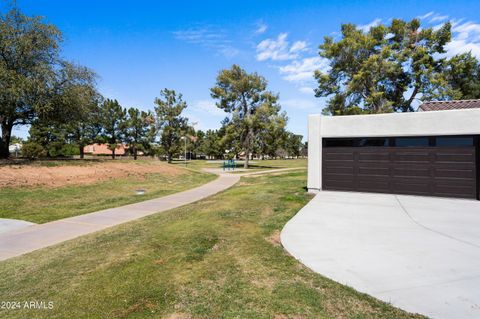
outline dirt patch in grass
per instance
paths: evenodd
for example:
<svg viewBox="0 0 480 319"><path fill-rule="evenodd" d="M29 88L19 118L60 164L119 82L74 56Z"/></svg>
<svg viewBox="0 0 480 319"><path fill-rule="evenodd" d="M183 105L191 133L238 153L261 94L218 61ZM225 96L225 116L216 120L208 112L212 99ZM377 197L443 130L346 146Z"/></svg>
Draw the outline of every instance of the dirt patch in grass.
<svg viewBox="0 0 480 319"><path fill-rule="evenodd" d="M140 300L126 309L121 311L116 311L113 313L114 317L123 318L127 318L130 314L135 313L148 311L147 312L153 313L156 308L156 306L152 301L148 300Z"/></svg>
<svg viewBox="0 0 480 319"><path fill-rule="evenodd" d="M104 162L76 166L70 165L53 166L53 167L34 165L12 165L0 167L0 188L7 187L16 188L14 187L38 186L55 188L70 185L90 184L101 181L131 176L137 176L140 178L146 174L155 173L160 173L169 176L174 176L182 173L180 168L159 162L140 162L136 163L131 161L127 162L119 161L106 161Z"/></svg>
<svg viewBox="0 0 480 319"><path fill-rule="evenodd" d="M266 238L268 242L270 242L272 245L280 247L281 246L281 242L280 235L281 231L279 230L275 230L270 236Z"/></svg>
<svg viewBox="0 0 480 319"><path fill-rule="evenodd" d="M274 319L303 319L307 318L305 316L297 315L289 316L281 314L279 314L274 316Z"/></svg>
<svg viewBox="0 0 480 319"><path fill-rule="evenodd" d="M188 319L192 318L191 315L184 313L172 313L165 318L168 319Z"/></svg>

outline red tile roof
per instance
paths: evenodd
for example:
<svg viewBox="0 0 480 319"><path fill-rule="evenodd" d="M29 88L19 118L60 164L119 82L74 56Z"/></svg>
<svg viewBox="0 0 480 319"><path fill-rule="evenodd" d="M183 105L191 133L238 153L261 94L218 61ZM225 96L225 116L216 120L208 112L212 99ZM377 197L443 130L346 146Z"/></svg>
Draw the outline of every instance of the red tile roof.
<svg viewBox="0 0 480 319"><path fill-rule="evenodd" d="M461 109L480 108L480 99L473 99L469 100L463 100L441 101L429 101L425 102L419 107L419 111L435 111L446 110Z"/></svg>

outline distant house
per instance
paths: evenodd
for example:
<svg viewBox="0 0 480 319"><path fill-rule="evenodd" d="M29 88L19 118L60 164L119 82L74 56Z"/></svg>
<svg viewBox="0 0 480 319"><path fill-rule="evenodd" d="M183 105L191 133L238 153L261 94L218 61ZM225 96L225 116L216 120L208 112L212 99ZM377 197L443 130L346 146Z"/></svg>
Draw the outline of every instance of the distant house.
<svg viewBox="0 0 480 319"><path fill-rule="evenodd" d="M16 157L19 154L22 148L22 144L18 143L14 143L14 144L9 145L9 152L10 154L14 154Z"/></svg>
<svg viewBox="0 0 480 319"><path fill-rule="evenodd" d="M84 152L85 154L96 155L111 155L112 151L108 148L108 144L100 144L94 143L96 144L91 144L84 147ZM126 145L122 144L118 144L115 150L115 154L118 155L125 155L126 152L128 148Z"/></svg>
<svg viewBox="0 0 480 319"><path fill-rule="evenodd" d="M462 100L440 101L428 101L419 106L418 111L439 111L459 109L465 109L480 108L480 99L472 99L470 100Z"/></svg>

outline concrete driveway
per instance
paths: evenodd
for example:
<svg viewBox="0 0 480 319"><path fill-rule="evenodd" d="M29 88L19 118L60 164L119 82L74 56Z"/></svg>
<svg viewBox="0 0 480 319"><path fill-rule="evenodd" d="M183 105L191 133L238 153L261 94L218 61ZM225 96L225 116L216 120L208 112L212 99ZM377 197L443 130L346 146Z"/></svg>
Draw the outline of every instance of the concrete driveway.
<svg viewBox="0 0 480 319"><path fill-rule="evenodd" d="M288 252L314 271L408 311L422 314L435 318L480 318L480 201L382 194L322 191L291 220L287 224L281 234L282 243Z"/></svg>

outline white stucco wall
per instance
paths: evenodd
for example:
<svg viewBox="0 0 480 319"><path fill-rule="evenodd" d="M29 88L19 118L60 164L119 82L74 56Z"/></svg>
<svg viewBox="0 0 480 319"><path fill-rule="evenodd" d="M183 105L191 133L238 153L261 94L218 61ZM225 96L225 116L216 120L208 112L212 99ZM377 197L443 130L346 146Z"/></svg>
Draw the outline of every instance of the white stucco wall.
<svg viewBox="0 0 480 319"><path fill-rule="evenodd" d="M312 193L321 188L317 186L322 184L321 179L321 166L322 150L321 129L322 119L320 115L309 115L308 120L308 168L307 187Z"/></svg>
<svg viewBox="0 0 480 319"><path fill-rule="evenodd" d="M310 192L315 192L321 190L321 180L322 138L357 137L379 137L402 136L455 135L480 135L480 109L465 109L463 110L433 111L427 112L397 113L367 115L333 116L309 115L308 124L308 177L307 186Z"/></svg>

